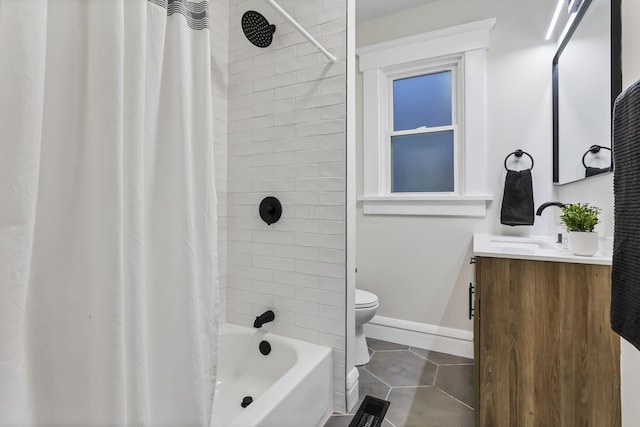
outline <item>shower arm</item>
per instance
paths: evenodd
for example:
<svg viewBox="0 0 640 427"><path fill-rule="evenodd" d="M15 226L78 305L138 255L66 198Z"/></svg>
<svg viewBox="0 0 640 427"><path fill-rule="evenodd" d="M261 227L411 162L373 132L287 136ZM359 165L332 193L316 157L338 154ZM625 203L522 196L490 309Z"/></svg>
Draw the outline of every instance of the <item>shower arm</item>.
<svg viewBox="0 0 640 427"><path fill-rule="evenodd" d="M321 52L328 58L331 63L336 63L336 57L330 53L314 38L283 9L273 0L266 0L267 4L268 3L286 19L310 42Z"/></svg>

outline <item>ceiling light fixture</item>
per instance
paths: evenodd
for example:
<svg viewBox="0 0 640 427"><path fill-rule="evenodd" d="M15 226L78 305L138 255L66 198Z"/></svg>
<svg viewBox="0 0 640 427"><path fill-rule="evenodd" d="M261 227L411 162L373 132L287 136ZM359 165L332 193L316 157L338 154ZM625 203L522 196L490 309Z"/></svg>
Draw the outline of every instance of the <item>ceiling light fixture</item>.
<svg viewBox="0 0 640 427"><path fill-rule="evenodd" d="M561 12L563 3L566 0L558 0L553 16L546 34L545 39L545 40L549 40L551 37L555 29L560 13Z"/></svg>
<svg viewBox="0 0 640 427"><path fill-rule="evenodd" d="M568 5L567 11L569 15L566 23L558 40L558 44L560 44L567 34L572 25L576 18L577 14L583 3L583 0L568 0ZM551 22L545 37L545 40L549 40L553 34L561 11L563 3L567 0L558 0Z"/></svg>

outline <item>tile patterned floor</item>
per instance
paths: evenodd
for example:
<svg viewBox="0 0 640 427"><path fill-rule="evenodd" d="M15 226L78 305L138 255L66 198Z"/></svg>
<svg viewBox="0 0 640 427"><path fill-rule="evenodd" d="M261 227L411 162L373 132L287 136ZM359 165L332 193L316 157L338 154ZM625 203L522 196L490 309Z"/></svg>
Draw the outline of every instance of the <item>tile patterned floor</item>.
<svg viewBox="0 0 640 427"><path fill-rule="evenodd" d="M323 427L347 427L365 395L371 395L391 402L382 427L473 427L473 360L417 348L371 339L366 339L372 356L371 360L367 365L359 367L359 400L350 414L334 414Z"/></svg>

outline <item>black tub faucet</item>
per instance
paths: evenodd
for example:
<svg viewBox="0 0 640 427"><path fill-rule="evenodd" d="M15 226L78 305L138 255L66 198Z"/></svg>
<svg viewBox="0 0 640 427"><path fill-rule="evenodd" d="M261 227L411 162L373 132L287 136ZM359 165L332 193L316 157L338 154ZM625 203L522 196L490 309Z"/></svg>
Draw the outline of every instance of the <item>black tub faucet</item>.
<svg viewBox="0 0 640 427"><path fill-rule="evenodd" d="M555 201L550 201L552 202L547 202L540 205L536 213L537 216L541 216L542 213L547 207L552 206L560 207L561 208L565 206L565 204L561 202Z"/></svg>
<svg viewBox="0 0 640 427"><path fill-rule="evenodd" d="M256 317L255 321L253 326L256 328L261 328L264 324L272 321L275 319L275 315L273 311L269 310Z"/></svg>

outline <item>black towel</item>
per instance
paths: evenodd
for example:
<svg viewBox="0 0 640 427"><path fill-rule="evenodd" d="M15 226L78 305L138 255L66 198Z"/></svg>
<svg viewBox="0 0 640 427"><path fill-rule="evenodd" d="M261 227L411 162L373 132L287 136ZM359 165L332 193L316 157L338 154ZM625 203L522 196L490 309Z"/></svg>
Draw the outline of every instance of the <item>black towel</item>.
<svg viewBox="0 0 640 427"><path fill-rule="evenodd" d="M507 225L513 226L520 225L533 225L534 221L534 206L531 168L519 171L508 170L506 177L501 212L501 223Z"/></svg>
<svg viewBox="0 0 640 427"><path fill-rule="evenodd" d="M609 172L613 169L609 168L611 167L599 168L587 166L585 169L585 177L588 177L597 175Z"/></svg>
<svg viewBox="0 0 640 427"><path fill-rule="evenodd" d="M640 254L640 80L617 97L614 105L613 134L614 184L614 217L615 221L614 232L614 246L612 270L611 316L612 329L640 350L640 262L638 258Z"/></svg>

